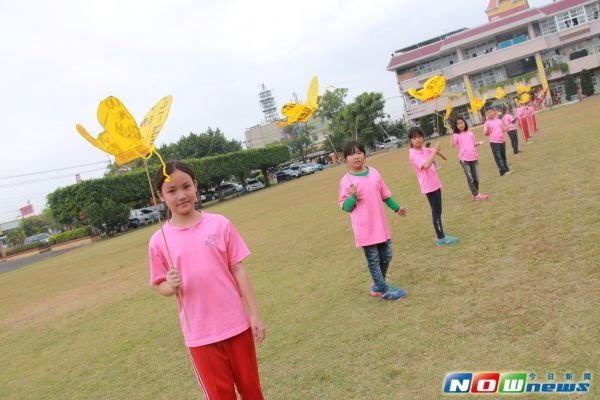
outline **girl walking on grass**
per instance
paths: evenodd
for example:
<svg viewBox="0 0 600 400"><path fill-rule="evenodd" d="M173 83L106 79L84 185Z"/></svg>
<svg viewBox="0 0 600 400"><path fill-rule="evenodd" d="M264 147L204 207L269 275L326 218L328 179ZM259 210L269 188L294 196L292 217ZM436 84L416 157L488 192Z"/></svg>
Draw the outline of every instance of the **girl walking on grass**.
<svg viewBox="0 0 600 400"><path fill-rule="evenodd" d="M442 224L442 202L441 183L436 168L432 167L435 157L440 154L440 143L438 142L432 147L428 148L424 146L425 135L421 127L413 127L409 129L408 136L410 141L409 160L417 176L422 194L426 195L431 208L433 224L437 239L435 242L436 246L444 246L453 245L459 242L459 237L445 235Z"/></svg>
<svg viewBox="0 0 600 400"><path fill-rule="evenodd" d="M457 148L459 161L465 174L469 188L475 201L487 200L489 196L479 192L479 176L478 155L476 147L484 143L483 141L477 141L474 134L468 128L467 122L461 117L458 117L453 120L452 125L453 132L452 143L453 147Z"/></svg>
<svg viewBox="0 0 600 400"><path fill-rule="evenodd" d="M386 282L386 277L392 257L391 235L383 203L400 216L405 217L408 210L399 206L392 196L382 177L376 169L365 165L366 158L364 145L356 141L349 141L344 145L343 154L344 159L349 169L340 182L338 203L344 212L349 213L354 234L356 247L362 247L373 283L371 287L371 295L386 300L397 300L407 296L405 291Z"/></svg>
<svg viewBox="0 0 600 400"><path fill-rule="evenodd" d="M223 216L195 210L195 204L199 198L197 190L198 183L191 168L177 160L166 163L166 176L160 168L155 175L155 183L160 199L168 206L169 218L163 227L164 233L157 231L149 241L150 281L162 296L177 296L179 316L185 343L188 349L198 381L206 399L237 400L236 389L243 400L263 400L254 345L262 342L265 336L265 327L260 317L254 291L242 261L249 255L249 251L233 224ZM169 239L167 249L163 236Z"/></svg>

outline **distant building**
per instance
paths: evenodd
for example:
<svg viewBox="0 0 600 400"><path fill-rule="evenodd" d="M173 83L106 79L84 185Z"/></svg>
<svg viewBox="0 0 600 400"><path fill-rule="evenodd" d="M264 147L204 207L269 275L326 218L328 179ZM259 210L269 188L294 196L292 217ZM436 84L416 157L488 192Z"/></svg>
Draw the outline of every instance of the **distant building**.
<svg viewBox="0 0 600 400"><path fill-rule="evenodd" d="M247 149L265 147L267 144L283 142L291 140L293 137L293 133L286 133L283 127L279 126L276 122L260 125L249 128L245 131L246 142L245 140ZM312 133L312 135L315 139L315 144L319 144L324 143L327 139L328 122L318 117L313 117L307 122L315 128Z"/></svg>
<svg viewBox="0 0 600 400"><path fill-rule="evenodd" d="M279 126L275 121L267 124L259 125L249 128L245 132L246 139L245 144L248 149L265 147L267 145L273 143L277 143L283 140L283 133L284 135L283 127Z"/></svg>
<svg viewBox="0 0 600 400"><path fill-rule="evenodd" d="M517 82L543 88L547 94L547 101L565 102L564 77L567 73L577 74L584 69L592 71L596 92L600 91L600 0L560 0L538 8L530 8L526 0L490 0L486 10L490 23L470 29L462 29L404 48L393 53L387 69L395 73L398 86L404 101L406 118L414 121L424 117L433 118L435 112L442 112L450 98L454 108L453 115L460 115L472 123L481 123L480 113L469 113L471 98L493 98L496 86L501 86L510 98L514 96ZM444 95L437 102L437 111L435 102L423 103L406 94L409 88L420 88L429 77L443 73L447 81Z"/></svg>

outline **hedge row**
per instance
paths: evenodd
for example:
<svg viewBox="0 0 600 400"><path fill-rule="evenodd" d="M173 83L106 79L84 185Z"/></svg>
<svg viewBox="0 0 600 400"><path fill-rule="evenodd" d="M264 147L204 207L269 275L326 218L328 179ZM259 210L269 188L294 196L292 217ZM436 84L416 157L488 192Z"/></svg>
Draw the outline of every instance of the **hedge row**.
<svg viewBox="0 0 600 400"><path fill-rule="evenodd" d="M35 242L37 243L32 243L18 247L13 248L7 251L6 254L8 256L25 252L35 249L45 247L49 246L48 245L44 243L40 242Z"/></svg>
<svg viewBox="0 0 600 400"><path fill-rule="evenodd" d="M91 228L88 226L79 228L57 234L50 237L49 242L51 245L61 243L80 238L84 237L89 236L91 232Z"/></svg>
<svg viewBox="0 0 600 400"><path fill-rule="evenodd" d="M133 209L150 203L151 196L145 171L141 169L118 175L97 179L86 180L80 183L58 189L48 195L48 203L57 222L63 224L78 225L85 217L89 208L105 199L109 199L118 204L124 204ZM194 171L200 185L217 185L223 180L233 175L241 178L249 175L250 171L260 169L265 175L267 170L289 160L290 154L286 145L276 145L271 147L247 150L198 159L184 160ZM153 158L150 167L152 174L160 167Z"/></svg>

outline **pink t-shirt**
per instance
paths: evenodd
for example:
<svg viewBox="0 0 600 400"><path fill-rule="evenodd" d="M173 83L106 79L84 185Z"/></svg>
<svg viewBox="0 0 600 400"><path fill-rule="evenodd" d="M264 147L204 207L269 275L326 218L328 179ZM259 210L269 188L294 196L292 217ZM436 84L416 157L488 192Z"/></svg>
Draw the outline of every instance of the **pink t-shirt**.
<svg viewBox="0 0 600 400"><path fill-rule="evenodd" d="M504 131L502 122L498 117L485 121L483 129L484 133L488 133L490 138L490 143L505 143Z"/></svg>
<svg viewBox="0 0 600 400"><path fill-rule="evenodd" d="M535 114L535 111L533 106L529 105L526 109L526 114L529 118L530 117Z"/></svg>
<svg viewBox="0 0 600 400"><path fill-rule="evenodd" d="M195 347L217 342L230 338L248 329L250 325L239 289L230 268L239 263L250 254L243 240L231 222L221 215L202 212L202 219L192 226L184 228L165 223L163 228L175 267L179 270L182 282L181 297L190 326L188 330L181 304L178 304L179 317L186 347ZM162 234L159 230L153 234L149 242L150 276L150 285L157 285L166 280L169 261Z"/></svg>
<svg viewBox="0 0 600 400"><path fill-rule="evenodd" d="M409 159L414 170L415 170L420 187L421 193L425 194L436 191L442 187L436 168L432 163L429 168L423 168L423 165L434 151L430 148L422 147L421 151L414 148L409 149Z"/></svg>
<svg viewBox="0 0 600 400"><path fill-rule="evenodd" d="M514 120L513 116L509 113L506 113L502 118L502 122L507 131L511 131L516 129L514 124Z"/></svg>
<svg viewBox="0 0 600 400"><path fill-rule="evenodd" d="M517 117L520 118L524 118L527 116L527 112L526 107L522 106L518 106L516 110Z"/></svg>
<svg viewBox="0 0 600 400"><path fill-rule="evenodd" d="M341 207L350 194L349 188L351 184L357 185L357 198L356 207L349 213L355 237L355 241L356 247L363 247L385 242L391 238L391 235L386 215L383 201L391 196L391 192L386 185L378 171L372 167L368 167L368 173L364 176L359 176L347 174L342 177L339 187L339 198L338 203Z"/></svg>
<svg viewBox="0 0 600 400"><path fill-rule="evenodd" d="M472 131L468 131L460 133L454 133L452 139L453 146L458 148L458 156L459 160L464 161L474 161L478 160L478 154L476 148L477 142L474 135Z"/></svg>

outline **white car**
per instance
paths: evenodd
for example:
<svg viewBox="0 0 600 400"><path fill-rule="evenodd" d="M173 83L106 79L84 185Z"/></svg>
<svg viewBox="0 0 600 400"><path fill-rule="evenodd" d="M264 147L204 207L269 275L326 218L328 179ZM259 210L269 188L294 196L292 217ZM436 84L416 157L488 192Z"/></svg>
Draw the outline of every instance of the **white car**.
<svg viewBox="0 0 600 400"><path fill-rule="evenodd" d="M259 190L264 188L265 186L264 184L257 179L250 179L246 181L246 187L248 192Z"/></svg>
<svg viewBox="0 0 600 400"><path fill-rule="evenodd" d="M396 148L404 142L402 140L396 137L392 136L389 137L384 139L385 140L381 143L376 145L377 149L389 149Z"/></svg>

